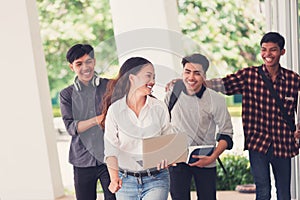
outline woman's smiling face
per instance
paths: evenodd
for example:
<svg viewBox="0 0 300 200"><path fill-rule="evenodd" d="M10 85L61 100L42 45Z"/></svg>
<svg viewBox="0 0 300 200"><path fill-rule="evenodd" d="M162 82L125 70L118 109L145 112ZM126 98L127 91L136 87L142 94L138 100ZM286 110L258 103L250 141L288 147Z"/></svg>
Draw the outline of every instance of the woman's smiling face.
<svg viewBox="0 0 300 200"><path fill-rule="evenodd" d="M133 89L142 93L145 95L147 95L151 94L153 86L154 86L155 82L155 74L153 65L149 64L144 65L141 70L135 75L132 74L130 75L132 80L131 82L132 84L131 86Z"/></svg>

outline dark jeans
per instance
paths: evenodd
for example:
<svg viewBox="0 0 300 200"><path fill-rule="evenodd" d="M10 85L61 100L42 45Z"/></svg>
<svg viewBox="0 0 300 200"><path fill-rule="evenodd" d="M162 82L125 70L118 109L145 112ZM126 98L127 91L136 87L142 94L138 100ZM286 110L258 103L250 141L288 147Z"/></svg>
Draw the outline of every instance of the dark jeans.
<svg viewBox="0 0 300 200"><path fill-rule="evenodd" d="M108 187L110 183L110 179L108 171L106 165L102 164L103 165L92 167L82 168L74 166L74 180L76 195L76 199L79 200L96 200L97 198L97 191L96 193L98 179L100 179L100 181L104 194L104 196L105 200L116 200L115 195L111 193L108 189Z"/></svg>
<svg viewBox="0 0 300 200"><path fill-rule="evenodd" d="M291 198L290 190L291 178L291 158L279 158L273 156L273 149L271 146L266 154L261 153L254 151L249 151L249 155L251 167L251 172L254 178L256 186L256 200L270 200L271 196L271 190L270 167L271 163L273 174L274 174L275 184L277 192L277 200L290 200Z"/></svg>
<svg viewBox="0 0 300 200"><path fill-rule="evenodd" d="M190 195L191 181L193 176L196 186L198 200L216 200L216 167L212 168L207 168L191 167L184 163L178 163L177 166L169 168L170 176L170 190L171 196L173 200L190 200Z"/></svg>

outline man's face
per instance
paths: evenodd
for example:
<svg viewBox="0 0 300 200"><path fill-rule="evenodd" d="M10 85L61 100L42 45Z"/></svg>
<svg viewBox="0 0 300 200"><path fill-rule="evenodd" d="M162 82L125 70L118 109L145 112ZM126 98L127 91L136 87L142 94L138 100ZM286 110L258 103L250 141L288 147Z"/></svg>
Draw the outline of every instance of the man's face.
<svg viewBox="0 0 300 200"><path fill-rule="evenodd" d="M89 81L93 78L94 75L95 59L91 58L89 55L85 54L85 55L73 61L72 65L71 63L70 66L71 70L75 72L78 78L83 84L88 85Z"/></svg>
<svg viewBox="0 0 300 200"><path fill-rule="evenodd" d="M264 62L267 67L271 67L278 66L280 59L281 56L284 55L285 51L285 49L280 50L280 48L278 45L278 44L272 42L268 42L266 43L262 43L261 48L261 56Z"/></svg>
<svg viewBox="0 0 300 200"><path fill-rule="evenodd" d="M187 63L184 65L184 69L182 77L187 90L188 95L192 95L200 91L200 90L205 79L205 73L203 69L201 64L191 63Z"/></svg>

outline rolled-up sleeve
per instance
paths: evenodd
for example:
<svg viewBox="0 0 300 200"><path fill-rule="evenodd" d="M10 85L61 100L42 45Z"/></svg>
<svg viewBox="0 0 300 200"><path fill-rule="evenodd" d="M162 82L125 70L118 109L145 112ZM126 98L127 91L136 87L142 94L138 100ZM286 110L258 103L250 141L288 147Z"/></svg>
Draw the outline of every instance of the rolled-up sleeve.
<svg viewBox="0 0 300 200"><path fill-rule="evenodd" d="M105 121L105 125L104 142L104 152L105 156L104 161L105 161L107 157L113 156L118 157L119 151L119 146L120 144L118 134L118 128L117 124L115 120L114 113L110 107L108 110Z"/></svg>
<svg viewBox="0 0 300 200"><path fill-rule="evenodd" d="M215 105L212 106L213 110L213 112L214 120L218 127L219 131L219 136L220 134L219 140L225 140L227 143L228 144L227 149L231 149L233 144L232 140L233 132L233 128L230 115L227 108L225 98L224 98L221 96L217 95L213 97L215 100Z"/></svg>
<svg viewBox="0 0 300 200"><path fill-rule="evenodd" d="M69 88L67 88L60 92L60 107L63 121L65 125L67 132L72 136L78 135L77 134L77 126L79 121L78 120L74 120L72 110L72 90Z"/></svg>

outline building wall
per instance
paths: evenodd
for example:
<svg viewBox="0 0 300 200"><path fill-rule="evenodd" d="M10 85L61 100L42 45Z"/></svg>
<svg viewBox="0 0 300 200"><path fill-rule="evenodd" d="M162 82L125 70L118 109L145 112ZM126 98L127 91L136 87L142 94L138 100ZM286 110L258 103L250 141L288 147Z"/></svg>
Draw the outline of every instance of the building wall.
<svg viewBox="0 0 300 200"><path fill-rule="evenodd" d="M59 168L55 137L53 123L50 97L47 74L40 35L37 12L34 0L13 0L2 2L0 9L0 23L1 29L0 33L1 43L0 53L1 57L1 77L0 81L1 93L0 103L1 107L0 126L1 130L0 149L0 200L17 200L21 199L34 200L49 200L59 196L63 195L63 190Z"/></svg>

